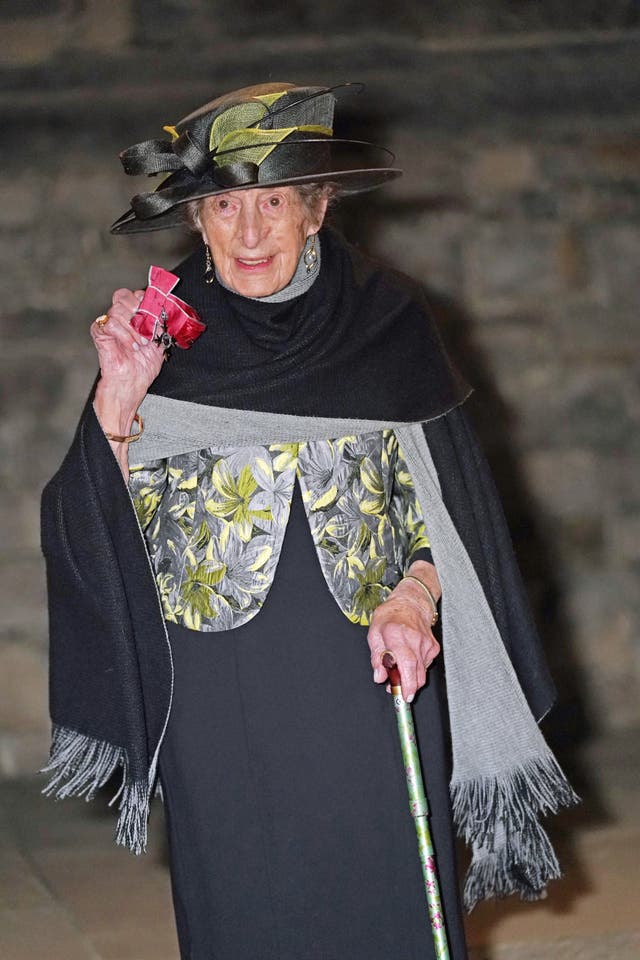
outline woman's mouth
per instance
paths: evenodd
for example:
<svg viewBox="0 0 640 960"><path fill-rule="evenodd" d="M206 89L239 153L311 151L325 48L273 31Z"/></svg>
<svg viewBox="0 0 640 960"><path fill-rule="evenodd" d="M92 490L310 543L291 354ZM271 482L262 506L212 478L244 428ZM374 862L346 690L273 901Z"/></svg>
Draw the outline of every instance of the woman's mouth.
<svg viewBox="0 0 640 960"><path fill-rule="evenodd" d="M239 268L241 270L245 272L259 272L269 268L274 259L273 255L268 257L256 258L235 258L235 261Z"/></svg>

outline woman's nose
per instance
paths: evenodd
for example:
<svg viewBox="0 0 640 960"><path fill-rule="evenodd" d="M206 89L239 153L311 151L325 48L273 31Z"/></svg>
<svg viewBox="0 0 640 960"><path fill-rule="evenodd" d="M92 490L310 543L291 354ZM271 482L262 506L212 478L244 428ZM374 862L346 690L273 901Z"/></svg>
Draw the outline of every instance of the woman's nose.
<svg viewBox="0 0 640 960"><path fill-rule="evenodd" d="M240 236L245 247L253 249L259 245L266 231L266 225L259 208L247 204L242 209L239 220Z"/></svg>

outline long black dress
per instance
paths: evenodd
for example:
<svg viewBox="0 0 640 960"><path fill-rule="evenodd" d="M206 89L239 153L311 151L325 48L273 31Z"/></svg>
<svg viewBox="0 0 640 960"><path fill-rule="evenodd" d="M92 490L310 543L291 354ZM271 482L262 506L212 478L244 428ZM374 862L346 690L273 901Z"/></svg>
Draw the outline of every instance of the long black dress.
<svg viewBox="0 0 640 960"><path fill-rule="evenodd" d="M169 827L172 884L182 960L422 960L435 956L392 708L384 687L372 683L365 627L350 623L331 596L321 571L297 484L290 517L273 585L261 611L245 625L223 632L197 632L168 624L175 665L175 699L159 762ZM458 893L448 793L441 668L432 666L427 687L415 698L414 711L423 759L452 957L464 960L466 953Z"/></svg>

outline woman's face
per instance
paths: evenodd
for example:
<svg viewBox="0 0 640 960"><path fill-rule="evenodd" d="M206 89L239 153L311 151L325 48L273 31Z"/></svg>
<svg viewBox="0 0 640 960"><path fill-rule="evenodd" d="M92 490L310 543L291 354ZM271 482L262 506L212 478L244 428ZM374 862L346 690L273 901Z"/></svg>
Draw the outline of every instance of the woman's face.
<svg viewBox="0 0 640 960"><path fill-rule="evenodd" d="M244 296L257 297L269 296L285 287L291 279L308 236L318 231L324 218L327 201L323 199L313 215L309 214L293 186L271 188L254 188L227 192L203 199L199 212L203 239L209 245L218 276L226 285Z"/></svg>

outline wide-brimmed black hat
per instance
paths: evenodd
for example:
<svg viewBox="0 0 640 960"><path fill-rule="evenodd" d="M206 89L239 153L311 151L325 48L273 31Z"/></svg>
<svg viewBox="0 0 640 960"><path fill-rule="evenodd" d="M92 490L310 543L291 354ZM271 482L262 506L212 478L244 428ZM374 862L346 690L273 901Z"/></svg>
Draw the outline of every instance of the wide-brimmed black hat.
<svg viewBox="0 0 640 960"><path fill-rule="evenodd" d="M362 89L360 84L348 84L338 87L302 87L287 83L268 83L236 90L204 105L172 126L163 127L171 138L139 143L123 151L120 156L126 174L167 175L154 191L139 193L132 198L130 209L111 225L111 233L122 234L164 229L185 222L181 205L188 201L232 190L331 181L336 183L340 194L351 194L373 189L402 174L392 165L394 157L390 151L366 142L337 138L333 134L333 116L336 97Z"/></svg>

